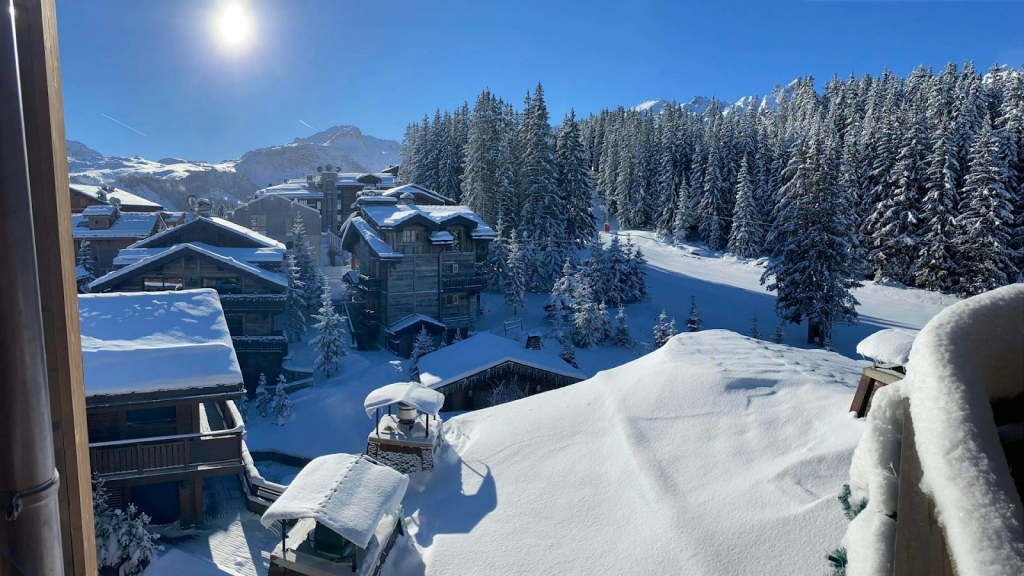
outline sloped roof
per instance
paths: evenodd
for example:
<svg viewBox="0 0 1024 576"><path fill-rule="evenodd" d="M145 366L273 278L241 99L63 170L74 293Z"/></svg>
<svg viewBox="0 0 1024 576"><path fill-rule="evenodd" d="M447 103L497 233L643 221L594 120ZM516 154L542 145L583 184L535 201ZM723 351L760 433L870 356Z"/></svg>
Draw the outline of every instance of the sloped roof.
<svg viewBox="0 0 1024 576"><path fill-rule="evenodd" d="M129 239L144 239L150 236L155 228L160 217L158 212L121 212L120 216L112 220L109 229L90 229L87 216L83 214L72 214L72 230L73 238L78 239L124 238Z"/></svg>
<svg viewBox="0 0 1024 576"><path fill-rule="evenodd" d="M146 248L172 235L182 234L188 227L195 226L213 225L237 237L259 245L276 248L285 248L284 244L254 231L224 219L216 217L197 217L185 223L149 237L142 241L134 243L130 248Z"/></svg>
<svg viewBox="0 0 1024 576"><path fill-rule="evenodd" d="M379 258L384 259L398 260L403 257L402 253L395 250L381 238L371 226L364 221L362 217L353 214L346 221L339 232L341 238L346 249L351 249L357 238L362 238Z"/></svg>
<svg viewBox="0 0 1024 576"><path fill-rule="evenodd" d="M447 328L445 324L433 318L417 313L405 317L395 322L388 327L388 332L393 334L407 329L419 323L425 323L434 326L443 330Z"/></svg>
<svg viewBox="0 0 1024 576"><path fill-rule="evenodd" d="M542 350L527 349L523 343L486 332L482 332L465 340L452 344L421 357L417 364L420 383L432 389L440 388L506 362L511 362L572 378L585 379L586 375L557 356Z"/></svg>
<svg viewBox="0 0 1024 576"><path fill-rule="evenodd" d="M133 208L138 208L156 211L162 209L162 205L151 201L121 189L109 188L106 192L99 186L76 184L72 184L68 187L72 191L89 197L95 201L104 204L109 204L109 198L116 198L120 201L122 209L129 211Z"/></svg>
<svg viewBox="0 0 1024 576"><path fill-rule="evenodd" d="M264 195L255 197L250 201L240 205L233 210L236 210L252 206L266 200L274 202L286 202L305 210L314 213L319 219L320 215L319 210L302 202L296 202L286 196L279 194L266 194Z"/></svg>
<svg viewBox="0 0 1024 576"><path fill-rule="evenodd" d="M262 514L261 523L268 528L275 521L311 518L363 549L368 546L376 528L386 514L396 511L408 487L409 478L389 467L378 465L364 455L332 454L314 459L302 469L280 497Z"/></svg>
<svg viewBox="0 0 1024 576"><path fill-rule="evenodd" d="M439 193L416 184L405 184L382 192L383 196L399 198L408 192L414 197L423 197L445 205L454 205L456 202L452 199Z"/></svg>
<svg viewBox="0 0 1024 576"><path fill-rule="evenodd" d="M81 329L82 354L86 396L108 395L169 390L182 390L236 385L240 388L243 379L217 293L210 289L151 293L143 292L80 295L78 303Z"/></svg>
<svg viewBox="0 0 1024 576"><path fill-rule="evenodd" d="M198 244L185 243L175 245L154 255L137 261L125 267L114 270L90 283L90 290L94 291L106 289L116 281L127 278L159 265L175 256L179 256L187 252L199 257L208 259L233 269L246 276L263 280L283 288L287 287L287 280L280 274L268 271L215 252L216 248L208 247Z"/></svg>
<svg viewBox="0 0 1024 576"><path fill-rule="evenodd" d="M459 223L469 226L471 237L485 239L494 238L495 233L472 209L466 206L412 205L393 205L381 206L363 206L362 211L376 228L387 229L394 228L403 224L415 222L436 230L449 225Z"/></svg>
<svg viewBox="0 0 1024 576"><path fill-rule="evenodd" d="M368 416L372 415L377 409L400 403L406 404L414 407L421 412L435 416L439 413L444 401L444 395L428 388L417 382L404 382L386 385L371 392L364 401L364 408Z"/></svg>
<svg viewBox="0 0 1024 576"><path fill-rule="evenodd" d="M282 248L261 247L255 248L233 248L217 247L198 242L193 242L189 244L241 262L252 263L278 263L283 262L286 250ZM147 258L158 255L172 248L173 247L141 248L130 248L122 249L113 260L114 267L127 266Z"/></svg>

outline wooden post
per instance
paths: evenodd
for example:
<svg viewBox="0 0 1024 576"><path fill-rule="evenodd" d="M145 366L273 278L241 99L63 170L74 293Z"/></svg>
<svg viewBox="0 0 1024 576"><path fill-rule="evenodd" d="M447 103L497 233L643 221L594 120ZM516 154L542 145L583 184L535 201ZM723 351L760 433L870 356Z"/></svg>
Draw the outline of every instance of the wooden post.
<svg viewBox="0 0 1024 576"><path fill-rule="evenodd" d="M45 352L54 440L55 464L61 480L58 495L65 574L85 575L96 572L96 560L84 387L70 205L62 91L54 0L13 0L17 38L22 100L31 187L31 206L43 324Z"/></svg>

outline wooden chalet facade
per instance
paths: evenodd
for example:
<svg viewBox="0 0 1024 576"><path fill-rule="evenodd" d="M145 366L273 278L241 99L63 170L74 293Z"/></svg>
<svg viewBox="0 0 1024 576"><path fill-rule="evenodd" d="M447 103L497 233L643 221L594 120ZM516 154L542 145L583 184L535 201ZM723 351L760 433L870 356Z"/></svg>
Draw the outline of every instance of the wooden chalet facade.
<svg viewBox="0 0 1024 576"><path fill-rule="evenodd" d="M85 207L82 212L72 215L72 231L75 253L79 251L83 242L88 242L97 274L103 274L113 269L113 260L121 250L137 242L165 230L165 225L159 214L154 212L131 212L123 211L112 205Z"/></svg>
<svg viewBox="0 0 1024 576"><path fill-rule="evenodd" d="M147 292L205 288L214 289L219 295L247 389L254 392L261 372L272 382L281 374L283 360L289 349L283 333L287 281L278 271L284 256L284 247L275 241L217 218L198 218L137 244L122 253L119 259L130 260L133 252L139 251L143 257L113 271L91 283L90 292Z"/></svg>
<svg viewBox="0 0 1024 576"><path fill-rule="evenodd" d="M233 402L243 394L242 378L217 296L210 290L181 291L170 297L145 294L80 295L89 455L93 475L104 480L114 508L134 503L158 524L179 521L184 526L203 523L203 478L241 473L245 467L242 459L243 423Z"/></svg>
<svg viewBox="0 0 1024 576"><path fill-rule="evenodd" d="M449 338L457 331L464 336L475 329L480 310L479 295L485 283L476 266L486 259L489 244L495 233L470 209L463 206L413 205L410 197L399 199L364 194L357 203L359 210L348 219L341 229L341 242L344 250L351 254L351 271L345 279L356 288L357 298L348 308L357 343L365 347L383 347L402 356L409 356L416 333L424 326L434 336Z"/></svg>
<svg viewBox="0 0 1024 576"><path fill-rule="evenodd" d="M306 232L306 239L311 257L319 267L321 259L321 236L318 232L321 228L321 216L319 211L302 202L290 200L282 196L273 194L260 197L238 207L227 217L236 224L268 237L284 245L290 250L293 244L293 226L297 217L301 216Z"/></svg>

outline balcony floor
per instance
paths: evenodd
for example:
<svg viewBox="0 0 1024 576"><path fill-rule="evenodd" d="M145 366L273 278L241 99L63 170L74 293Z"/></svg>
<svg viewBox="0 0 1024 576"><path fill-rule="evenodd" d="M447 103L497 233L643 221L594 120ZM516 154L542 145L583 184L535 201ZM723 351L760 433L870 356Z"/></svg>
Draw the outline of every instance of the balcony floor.
<svg viewBox="0 0 1024 576"><path fill-rule="evenodd" d="M202 574L236 574L240 576L265 576L268 572L270 551L280 542L280 533L277 524L268 529L261 525L260 516L247 510L238 475L205 478L203 484L205 516L204 526L184 530L173 524L154 528L161 536L159 543L165 546L164 552L146 571L146 576L181 576L186 573L195 573L197 568L181 566L181 554L168 554L173 550L187 555L189 560L206 569Z"/></svg>

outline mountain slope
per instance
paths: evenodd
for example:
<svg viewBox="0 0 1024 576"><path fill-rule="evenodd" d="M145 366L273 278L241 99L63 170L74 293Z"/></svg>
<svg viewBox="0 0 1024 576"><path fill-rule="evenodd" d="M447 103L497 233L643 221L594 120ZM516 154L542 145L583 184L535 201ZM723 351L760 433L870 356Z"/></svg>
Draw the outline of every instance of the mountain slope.
<svg viewBox="0 0 1024 576"><path fill-rule="evenodd" d="M191 194L230 204L247 198L260 188L316 171L317 166L330 164L340 167L342 172L373 172L399 162L400 143L365 135L355 126L335 126L306 138L295 138L292 143L253 150L236 159L215 164L171 158L153 161L138 157L107 157L80 142L69 140L67 144L71 182L86 184L113 184L173 209L183 210L187 205L187 196Z"/></svg>

